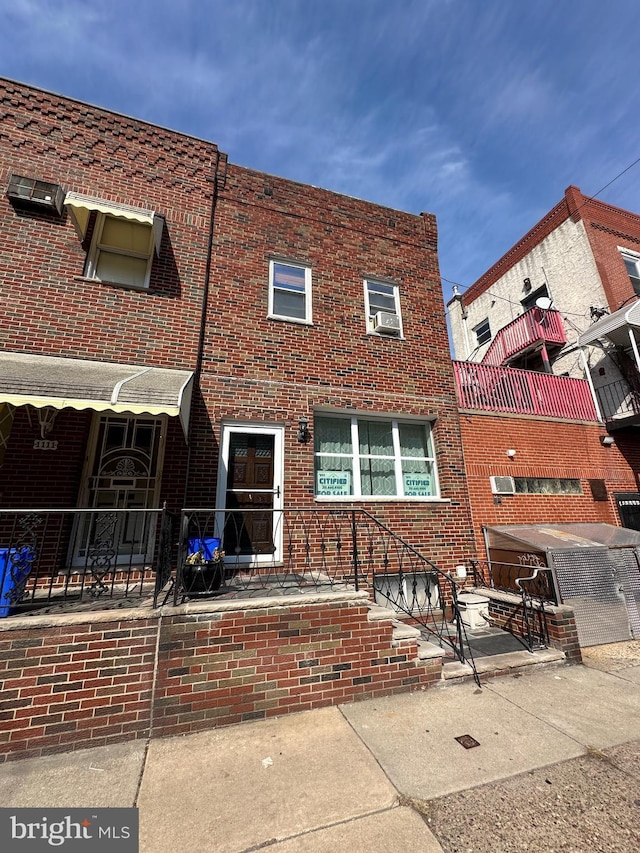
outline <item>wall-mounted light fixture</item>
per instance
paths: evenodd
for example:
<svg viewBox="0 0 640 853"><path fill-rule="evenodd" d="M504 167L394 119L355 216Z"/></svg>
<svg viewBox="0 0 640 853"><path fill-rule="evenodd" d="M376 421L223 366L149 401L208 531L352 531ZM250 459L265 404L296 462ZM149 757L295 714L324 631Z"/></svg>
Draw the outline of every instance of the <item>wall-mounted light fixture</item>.
<svg viewBox="0 0 640 853"><path fill-rule="evenodd" d="M532 287L531 281L528 277L523 279L523 289L525 293L527 293L531 291Z"/></svg>
<svg viewBox="0 0 640 853"><path fill-rule="evenodd" d="M600 435L600 441L601 445L607 447L612 446L615 442L615 437L608 435Z"/></svg>
<svg viewBox="0 0 640 853"><path fill-rule="evenodd" d="M311 437L308 425L309 425L309 419L305 416L301 416L298 420L298 424L297 441L300 443L308 443Z"/></svg>
<svg viewBox="0 0 640 853"><path fill-rule="evenodd" d="M513 459L516 455L516 450L514 449L507 449L506 454L510 459Z"/></svg>

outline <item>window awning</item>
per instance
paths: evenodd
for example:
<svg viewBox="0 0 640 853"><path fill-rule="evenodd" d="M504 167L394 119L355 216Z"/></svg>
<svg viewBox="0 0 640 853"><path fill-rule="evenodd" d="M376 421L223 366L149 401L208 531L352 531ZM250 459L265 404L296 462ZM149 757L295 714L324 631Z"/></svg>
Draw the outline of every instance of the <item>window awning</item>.
<svg viewBox="0 0 640 853"><path fill-rule="evenodd" d="M68 192L63 204L69 208L77 232L81 240L85 238L91 210L105 214L134 221L151 227L153 231L156 254L159 255L165 218L151 210L134 207L73 192Z"/></svg>
<svg viewBox="0 0 640 853"><path fill-rule="evenodd" d="M71 408L78 410L87 409L120 413L160 415L179 417L186 437L188 430L193 374L189 371L131 365L0 351L0 404L8 403L14 406L30 405L37 408L52 407L56 409Z"/></svg>

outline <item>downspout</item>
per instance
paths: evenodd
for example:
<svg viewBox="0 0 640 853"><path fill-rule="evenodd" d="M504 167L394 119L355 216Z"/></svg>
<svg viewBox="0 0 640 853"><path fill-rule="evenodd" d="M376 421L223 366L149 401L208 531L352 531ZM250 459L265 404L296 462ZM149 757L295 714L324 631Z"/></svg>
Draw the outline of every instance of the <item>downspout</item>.
<svg viewBox="0 0 640 853"><path fill-rule="evenodd" d="M194 390L199 390L204 353L206 320L208 308L208 298L210 290L210 283L215 219L218 197L219 183L219 171L221 159L220 151L216 149L216 156L214 172L211 180L213 184L210 211L210 218L204 283L201 303L200 326L194 378ZM189 419L189 425L187 443L187 458L184 491L183 496L183 508L187 506L187 494L190 478L192 458L192 439L193 419L192 415ZM193 410L196 394L192 394L191 407L193 416ZM224 162L226 174L226 156Z"/></svg>

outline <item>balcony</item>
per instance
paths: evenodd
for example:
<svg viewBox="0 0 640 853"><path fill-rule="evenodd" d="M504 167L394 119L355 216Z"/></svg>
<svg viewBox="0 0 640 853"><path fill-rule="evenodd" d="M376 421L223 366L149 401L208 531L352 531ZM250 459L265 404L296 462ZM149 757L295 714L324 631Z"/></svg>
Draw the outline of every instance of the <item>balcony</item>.
<svg viewBox="0 0 640 853"><path fill-rule="evenodd" d="M490 365L479 363L453 361L459 407L465 409L559 418L563 419L595 422L599 420L589 386L585 380Z"/></svg>
<svg viewBox="0 0 640 853"><path fill-rule="evenodd" d="M566 338L561 317L558 311L551 309L544 310L534 307L529 310L498 331L482 360L483 365L503 365L516 356L541 345L556 348L566 344Z"/></svg>
<svg viewBox="0 0 640 853"><path fill-rule="evenodd" d="M612 430L640 424L640 392L636 390L625 380L619 380L595 389L601 411L608 428Z"/></svg>

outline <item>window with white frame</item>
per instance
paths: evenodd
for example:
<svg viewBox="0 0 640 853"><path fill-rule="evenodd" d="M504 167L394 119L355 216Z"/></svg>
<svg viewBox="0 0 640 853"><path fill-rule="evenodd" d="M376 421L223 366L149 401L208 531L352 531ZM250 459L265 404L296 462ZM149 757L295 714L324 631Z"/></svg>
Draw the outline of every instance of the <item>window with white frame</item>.
<svg viewBox="0 0 640 853"><path fill-rule="evenodd" d="M425 499L439 497L437 474L430 424L392 420L318 414L314 418L315 466L315 496L322 498L401 498Z"/></svg>
<svg viewBox="0 0 640 853"><path fill-rule="evenodd" d="M372 279L364 279L365 305L368 332L398 336L402 336L402 324L400 308L399 287L395 284Z"/></svg>
<svg viewBox="0 0 640 853"><path fill-rule="evenodd" d="M473 328L476 338L477 346L480 346L490 341L492 336L490 326L489 319L487 318Z"/></svg>
<svg viewBox="0 0 640 853"><path fill-rule="evenodd" d="M269 317L304 323L312 323L312 281L311 268L305 265L274 260L270 260L269 269L269 284L268 313Z"/></svg>
<svg viewBox="0 0 640 853"><path fill-rule="evenodd" d="M91 245L87 259L86 276L98 280L144 288L148 288L154 249L154 234L151 226L125 218L97 213Z"/></svg>
<svg viewBox="0 0 640 853"><path fill-rule="evenodd" d="M640 296L640 254L629 250L620 249L621 254L635 294Z"/></svg>

